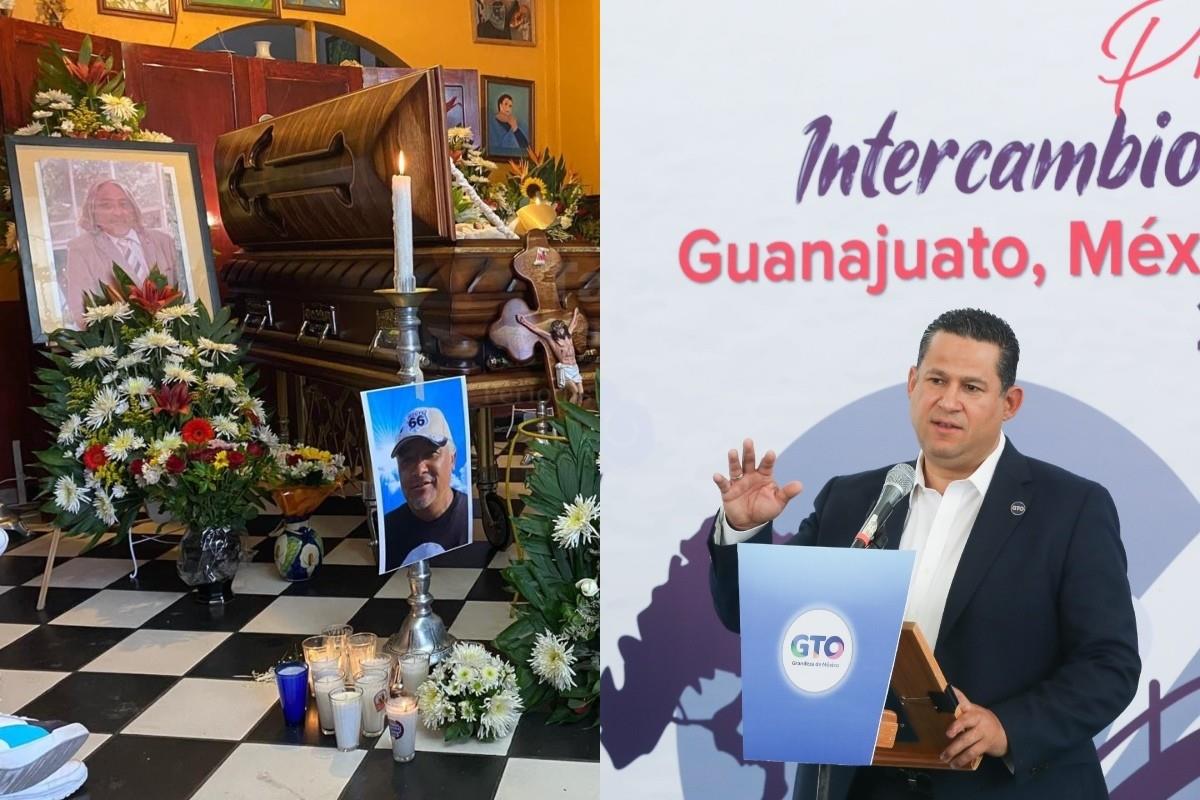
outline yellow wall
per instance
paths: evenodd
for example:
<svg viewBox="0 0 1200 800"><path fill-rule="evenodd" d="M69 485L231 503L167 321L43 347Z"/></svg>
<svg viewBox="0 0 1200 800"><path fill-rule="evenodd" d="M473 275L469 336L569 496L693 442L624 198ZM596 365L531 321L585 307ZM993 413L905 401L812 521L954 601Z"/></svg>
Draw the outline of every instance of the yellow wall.
<svg viewBox="0 0 1200 800"><path fill-rule="evenodd" d="M482 73L535 81L535 146L565 156L569 167L577 172L591 194L600 192L599 141L599 0L536 0L536 47L474 43L471 0L346 0L346 15L283 10L283 20L313 20L325 26L336 27L374 42L414 67L435 66L474 69ZM70 0L65 27L112 39L188 49L221 31L256 22L252 17L182 11L182 0L175 0L178 10L175 24L99 14L95 0ZM17 299L19 272L5 269L0 277L0 301ZM15 0L14 17L34 20L36 0Z"/></svg>
<svg viewBox="0 0 1200 800"><path fill-rule="evenodd" d="M535 81L535 145L563 155L593 193L599 193L599 0L536 0L536 47L473 43L472 0L346 0L346 15L283 10L283 20L309 20L340 28L374 41L415 68L439 65L449 68L477 69L481 73ZM114 39L188 49L221 31L254 22L250 17L183 11L181 0L175 24L99 14L95 0L71 0L65 23L68 28ZM16 0L15 17L34 19L36 0Z"/></svg>

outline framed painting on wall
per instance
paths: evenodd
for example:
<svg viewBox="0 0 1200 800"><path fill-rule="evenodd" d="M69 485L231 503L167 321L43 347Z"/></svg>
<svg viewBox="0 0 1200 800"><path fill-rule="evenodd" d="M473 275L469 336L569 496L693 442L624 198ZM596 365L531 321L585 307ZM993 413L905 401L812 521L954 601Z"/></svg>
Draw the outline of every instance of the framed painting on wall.
<svg viewBox="0 0 1200 800"><path fill-rule="evenodd" d="M174 21L176 17L176 0L97 0L98 10L100 14L130 17L162 21Z"/></svg>
<svg viewBox="0 0 1200 800"><path fill-rule="evenodd" d="M114 280L113 266L118 266L140 286L155 268L190 301L201 301L214 312L220 305L195 145L44 137L7 136L6 143L19 247L34 342L45 342L48 333L61 328L84 329L84 297Z"/></svg>
<svg viewBox="0 0 1200 800"><path fill-rule="evenodd" d="M280 17L280 0L182 0L184 11L205 12L275 18Z"/></svg>
<svg viewBox="0 0 1200 800"><path fill-rule="evenodd" d="M532 46L536 44L535 0L470 0L471 4L474 41L478 43L519 45Z"/></svg>
<svg viewBox="0 0 1200 800"><path fill-rule="evenodd" d="M526 156L528 150L534 147L534 112L533 81L483 75L481 81L483 150L487 158L518 158Z"/></svg>
<svg viewBox="0 0 1200 800"><path fill-rule="evenodd" d="M283 0L283 7L288 10L311 11L316 11L341 14L346 14L345 0Z"/></svg>

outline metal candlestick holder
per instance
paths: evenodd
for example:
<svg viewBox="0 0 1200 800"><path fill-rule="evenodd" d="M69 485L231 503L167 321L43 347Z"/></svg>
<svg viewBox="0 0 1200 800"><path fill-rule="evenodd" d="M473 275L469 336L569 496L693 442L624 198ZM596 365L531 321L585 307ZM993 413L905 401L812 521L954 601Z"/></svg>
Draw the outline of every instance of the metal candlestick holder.
<svg viewBox="0 0 1200 800"><path fill-rule="evenodd" d="M386 652L399 656L412 651L429 653L431 665L438 663L447 656L455 641L449 634L443 621L432 609L433 596L430 592L431 571L427 560L420 560L408 568L410 587L410 611L397 632L390 637L382 649ZM395 347L400 368L398 372L399 385L422 382L419 308L422 302L437 290L430 288L418 288L408 293L394 289L376 290L376 294L384 297L394 309L397 335ZM381 539L386 535L385 531L377 531ZM369 513L374 513L374 508L368 508Z"/></svg>

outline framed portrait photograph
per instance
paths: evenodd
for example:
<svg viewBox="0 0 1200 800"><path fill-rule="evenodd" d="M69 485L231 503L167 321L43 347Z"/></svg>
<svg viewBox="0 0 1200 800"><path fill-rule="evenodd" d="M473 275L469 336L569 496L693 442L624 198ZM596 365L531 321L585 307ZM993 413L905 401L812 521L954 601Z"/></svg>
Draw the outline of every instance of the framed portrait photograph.
<svg viewBox="0 0 1200 800"><path fill-rule="evenodd" d="M462 376L361 392L375 493L380 575L470 544L472 534L471 450L466 381Z"/></svg>
<svg viewBox="0 0 1200 800"><path fill-rule="evenodd" d="M280 14L280 0L182 0L184 11L208 12L224 14L278 18Z"/></svg>
<svg viewBox="0 0 1200 800"><path fill-rule="evenodd" d="M470 0L471 6L474 41L478 43L500 44L532 46L536 44L535 0Z"/></svg>
<svg viewBox="0 0 1200 800"><path fill-rule="evenodd" d="M102 14L163 21L174 21L176 17L176 0L97 0L98 12Z"/></svg>
<svg viewBox="0 0 1200 800"><path fill-rule="evenodd" d="M190 301L204 302L213 312L220 304L195 147L187 144L12 136L5 138L23 273L34 341L45 342L48 333L61 328L83 330L84 296L113 281L113 266L118 266L139 284L156 268Z"/></svg>
<svg viewBox="0 0 1200 800"><path fill-rule="evenodd" d="M315 11L342 14L346 13L345 0L283 0L283 7L288 10Z"/></svg>
<svg viewBox="0 0 1200 800"><path fill-rule="evenodd" d="M528 80L482 75L481 80L481 121L484 155L489 158L511 158L524 157L529 149L535 147L534 129L534 83Z"/></svg>

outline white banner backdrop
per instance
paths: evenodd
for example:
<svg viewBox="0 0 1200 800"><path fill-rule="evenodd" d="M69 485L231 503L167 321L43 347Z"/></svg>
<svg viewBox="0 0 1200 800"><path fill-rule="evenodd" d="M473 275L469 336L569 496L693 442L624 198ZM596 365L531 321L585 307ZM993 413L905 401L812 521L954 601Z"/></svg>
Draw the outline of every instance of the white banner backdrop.
<svg viewBox="0 0 1200 800"><path fill-rule="evenodd" d="M606 582L603 594L604 796L677 798L790 797L791 767L741 763L738 640L717 622L708 593L708 556L699 532L720 501L710 475L726 469L724 453L747 436L781 454L779 475L807 485L783 518L782 530L793 531L828 477L916 457L903 386L925 324L950 307L979 306L1005 317L1019 336L1026 403L1006 432L1022 451L1106 484L1118 503L1138 614L1143 680L1131 707L1096 740L1114 797L1195 797L1200 785L1200 626L1195 623L1200 567L1200 309L1200 226L1195 213L1200 163L1200 5L1180 1L969 4L958 2L804 4L779 0L737 4L612 0L603 4L602 103L605 224L603 447ZM1161 752L1152 752L1150 727L1161 725Z"/></svg>

